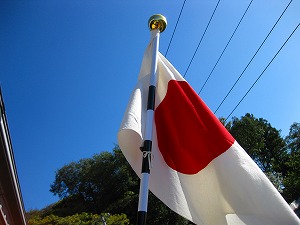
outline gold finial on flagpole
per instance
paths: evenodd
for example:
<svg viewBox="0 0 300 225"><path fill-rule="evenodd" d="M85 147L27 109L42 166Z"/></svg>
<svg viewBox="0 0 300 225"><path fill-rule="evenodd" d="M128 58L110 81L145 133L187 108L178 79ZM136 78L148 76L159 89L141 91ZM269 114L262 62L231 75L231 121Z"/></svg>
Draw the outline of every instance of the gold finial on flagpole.
<svg viewBox="0 0 300 225"><path fill-rule="evenodd" d="M152 15L149 19L148 21L148 25L150 29L150 30L154 30L159 29L159 30L161 33L165 30L167 25L167 21L165 17L163 15L159 14L154 14L156 15Z"/></svg>

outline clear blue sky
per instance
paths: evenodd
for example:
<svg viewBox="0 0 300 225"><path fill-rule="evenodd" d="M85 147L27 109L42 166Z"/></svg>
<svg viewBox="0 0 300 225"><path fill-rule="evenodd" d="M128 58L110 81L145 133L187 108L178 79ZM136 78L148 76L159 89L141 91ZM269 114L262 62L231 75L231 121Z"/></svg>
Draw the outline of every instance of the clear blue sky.
<svg viewBox="0 0 300 225"><path fill-rule="evenodd" d="M183 1L159 0L146 1L136 0L86 1L80 0L30 0L26 1L2 0L0 4L0 79L23 198L26 210L33 209L40 209L58 200L49 190L55 176L55 171L64 165L106 150L110 151L117 142L116 136L132 89L136 82L143 54L150 37L147 22L151 15L161 13L168 18L168 26L160 40L160 50L164 55L170 41ZM294 34L245 99L232 115L239 117L248 112L268 120L275 128L280 129L283 137L287 135L291 124L300 121L299 85L300 81L300 27ZM245 67L289 2L289 0L254 0L231 42L200 95L210 108L214 111ZM251 0L222 0L219 5L185 78L197 92L200 90ZM185 5L176 31L167 56L170 62L183 74L186 70L218 0L188 0ZM294 0L237 85L216 114L226 118L241 98L267 65L300 21L300 1Z"/></svg>

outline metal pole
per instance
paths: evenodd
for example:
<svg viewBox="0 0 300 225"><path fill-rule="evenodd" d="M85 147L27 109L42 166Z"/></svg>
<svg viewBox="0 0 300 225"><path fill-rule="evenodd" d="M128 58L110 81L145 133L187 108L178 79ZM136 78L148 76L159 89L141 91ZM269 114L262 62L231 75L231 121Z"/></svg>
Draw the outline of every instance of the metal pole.
<svg viewBox="0 0 300 225"><path fill-rule="evenodd" d="M149 20L149 27L151 31L151 35L155 35L155 36L152 42L152 56L150 76L150 81L148 95L147 109L144 140L143 147L142 145L141 149L143 153L142 168L141 180L140 185L139 199L137 219L137 225L146 225L147 210L148 202L148 188L150 172L151 155L152 145L152 134L154 117L155 97L156 88L157 80L157 60L159 45L159 41L160 33L164 31L166 27L167 23L166 18L161 15L152 15Z"/></svg>

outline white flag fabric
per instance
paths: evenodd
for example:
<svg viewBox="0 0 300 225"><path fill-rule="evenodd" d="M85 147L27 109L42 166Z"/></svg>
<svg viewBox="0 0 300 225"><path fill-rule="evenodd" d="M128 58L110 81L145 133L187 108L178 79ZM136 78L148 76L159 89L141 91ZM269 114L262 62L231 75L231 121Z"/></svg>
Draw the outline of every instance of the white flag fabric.
<svg viewBox="0 0 300 225"><path fill-rule="evenodd" d="M155 195L171 209L191 221L199 225L293 225L300 224L299 220L289 206L264 174L255 163L228 132L196 93L174 67L159 53L157 70L158 80L155 104L155 120L153 128L152 156L149 189ZM143 136L145 128L148 90L150 76L152 40L145 52L137 84L133 91L118 133L118 139L120 148L137 175L141 177L142 155L140 148L143 143Z"/></svg>

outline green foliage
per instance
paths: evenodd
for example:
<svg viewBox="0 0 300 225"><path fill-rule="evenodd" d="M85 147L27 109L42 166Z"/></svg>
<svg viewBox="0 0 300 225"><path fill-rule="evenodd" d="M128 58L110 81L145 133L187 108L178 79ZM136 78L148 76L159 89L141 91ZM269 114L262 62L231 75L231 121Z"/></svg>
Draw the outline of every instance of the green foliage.
<svg viewBox="0 0 300 225"><path fill-rule="evenodd" d="M84 212L85 213L70 215L72 216L60 217L52 214L44 217L40 216L42 215L37 215L33 216L28 219L28 225L96 225L103 224L105 221L107 225L129 225L129 220L125 214L116 215L104 214L99 215L86 213Z"/></svg>
<svg viewBox="0 0 300 225"><path fill-rule="evenodd" d="M106 219L106 224L109 225L130 225L129 220L125 214L122 214L118 215L114 215L110 216L107 218Z"/></svg>
<svg viewBox="0 0 300 225"><path fill-rule="evenodd" d="M290 130L289 135L285 138L288 148L289 152L292 153L296 153L300 151L300 123L293 123L290 128Z"/></svg>
<svg viewBox="0 0 300 225"><path fill-rule="evenodd" d="M232 122L231 121L227 122L226 119L227 118L222 117L220 118L219 119L219 120L228 131L230 131L231 125L232 127Z"/></svg>
<svg viewBox="0 0 300 225"><path fill-rule="evenodd" d="M300 168L300 123L295 123L291 126L289 135L284 139L280 136L280 132L271 126L266 120L261 118L257 119L251 114L247 114L239 119L234 117L231 123L227 124L227 128L240 144L268 177L288 203L300 197L300 178L299 174Z"/></svg>
<svg viewBox="0 0 300 225"><path fill-rule="evenodd" d="M130 208L131 203L136 202L136 193L138 193L138 184L139 182L137 177L129 166L124 157L119 149L115 148L112 153L108 152L104 152L95 155L91 158L86 159L82 159L78 162L73 162L63 167L56 172L55 180L51 187L50 191L59 196L63 200L55 208L59 211L60 205L63 209L67 205L72 205L74 210L81 212L86 211L94 213L100 213L104 211L108 211L114 213L120 213L124 212L123 209ZM75 212L69 212L72 214Z"/></svg>
<svg viewBox="0 0 300 225"><path fill-rule="evenodd" d="M300 123L293 123L290 128L290 130L289 134L286 138L286 141L289 154L288 160L286 162L287 168L287 175L283 182L285 189L284 195L285 199L289 202L299 199L300 195L300 178L299 174L300 168Z"/></svg>
<svg viewBox="0 0 300 225"><path fill-rule="evenodd" d="M240 118L242 119L233 118L232 124L229 130L231 133L239 143L247 152L251 157L265 173L284 172L284 162L287 158L287 152L285 148L285 144L284 139L280 136L280 132L271 126L266 120L261 118L257 119L251 114L247 114L244 116Z"/></svg>
<svg viewBox="0 0 300 225"><path fill-rule="evenodd" d="M139 179L130 166L123 155L120 149L116 146L113 152L104 152L95 155L91 158L87 159L82 159L77 162L73 162L64 166L56 172L55 180L51 186L51 192L59 196L61 200L52 206L52 210L48 211L46 215L54 214L58 216L68 216L77 213L87 212L99 214L102 212L109 212L113 214L126 214L130 220L131 224L135 224L138 204L139 183ZM150 192L149 201L149 208L147 224L162 224L166 225L187 224L188 221L179 216L173 212L154 196Z"/></svg>

